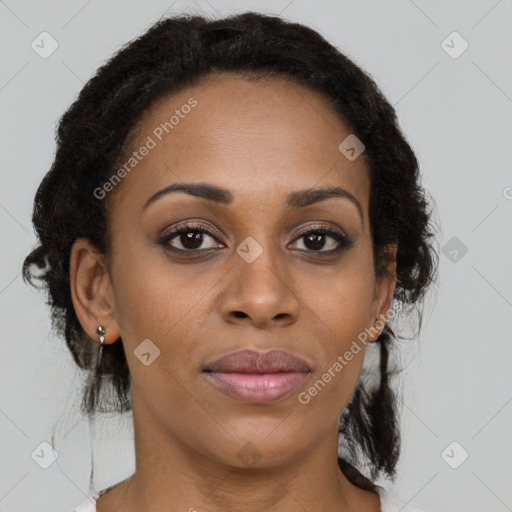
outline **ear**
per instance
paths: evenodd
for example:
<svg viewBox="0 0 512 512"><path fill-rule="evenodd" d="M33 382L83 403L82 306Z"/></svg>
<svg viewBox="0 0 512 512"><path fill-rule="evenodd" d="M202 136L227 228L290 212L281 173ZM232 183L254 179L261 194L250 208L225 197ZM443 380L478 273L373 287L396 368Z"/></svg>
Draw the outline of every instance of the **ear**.
<svg viewBox="0 0 512 512"><path fill-rule="evenodd" d="M372 307L372 316L369 324L373 326L369 329L371 336L367 337L370 342L376 341L381 333L388 318L396 284L396 264L397 244L388 244L384 250L384 273L376 275L374 297Z"/></svg>
<svg viewBox="0 0 512 512"><path fill-rule="evenodd" d="M85 238L78 238L74 243L71 249L70 262L70 285L72 299L75 311L82 327L93 340L98 341L99 337L96 331L97 327L101 325L106 329L105 343L112 343L118 339L120 335L119 327L115 318L115 305L110 277L105 264L105 256Z"/></svg>

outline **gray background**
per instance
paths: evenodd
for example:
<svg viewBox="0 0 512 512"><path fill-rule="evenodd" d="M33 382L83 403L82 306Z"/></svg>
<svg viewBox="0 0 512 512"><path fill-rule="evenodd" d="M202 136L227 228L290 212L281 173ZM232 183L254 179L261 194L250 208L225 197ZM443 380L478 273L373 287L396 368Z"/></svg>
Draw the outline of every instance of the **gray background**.
<svg viewBox="0 0 512 512"><path fill-rule="evenodd" d="M52 334L44 294L24 285L20 275L22 260L36 242L30 219L34 193L53 159L55 123L93 73L119 46L144 31L165 12L203 12L219 15L250 10L277 14L312 26L370 73L397 110L401 126L420 160L425 188L434 196L442 230L439 286L437 295L429 300L420 339L403 347L408 367L404 375L403 450L395 492L403 501L428 511L512 511L512 402L511 341L512 297L512 176L510 171L512 130L511 0L461 1L238 1L211 0L194 2L144 1L0 1L0 130L0 304L2 348L0 379L0 511L69 511L87 498L91 457L95 457L95 489L100 489L130 475L135 467L131 416L104 418L91 432L77 410L81 377L62 341ZM30 454L45 453L43 442L51 443L51 431L56 425L58 460L44 470ZM48 59L42 59L30 46L43 30L49 32L60 46ZM449 56L440 44L455 30L470 44L457 59ZM447 39L454 52L461 48L460 41ZM456 470L449 466L459 464L464 450L470 455ZM444 451L454 440L458 445Z"/></svg>

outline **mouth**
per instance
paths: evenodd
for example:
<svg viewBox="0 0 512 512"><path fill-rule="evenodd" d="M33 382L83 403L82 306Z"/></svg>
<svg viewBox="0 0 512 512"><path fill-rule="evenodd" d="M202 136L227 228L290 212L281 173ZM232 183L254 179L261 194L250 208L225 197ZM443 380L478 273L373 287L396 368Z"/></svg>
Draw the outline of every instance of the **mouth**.
<svg viewBox="0 0 512 512"><path fill-rule="evenodd" d="M259 352L251 350L241 350L227 355L207 365L203 370L203 375L219 390L241 401L252 403L270 403L285 397L301 385L312 371L305 361L298 357L282 350L273 350L265 352Z"/></svg>

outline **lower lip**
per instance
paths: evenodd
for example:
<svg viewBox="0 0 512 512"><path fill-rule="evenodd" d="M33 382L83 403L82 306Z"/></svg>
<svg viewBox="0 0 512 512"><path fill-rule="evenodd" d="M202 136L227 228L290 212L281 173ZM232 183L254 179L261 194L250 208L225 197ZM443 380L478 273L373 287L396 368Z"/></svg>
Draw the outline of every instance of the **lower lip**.
<svg viewBox="0 0 512 512"><path fill-rule="evenodd" d="M287 395L300 386L309 373L299 372L282 372L265 374L205 372L209 380L224 391L240 400L253 403L267 403L275 401Z"/></svg>

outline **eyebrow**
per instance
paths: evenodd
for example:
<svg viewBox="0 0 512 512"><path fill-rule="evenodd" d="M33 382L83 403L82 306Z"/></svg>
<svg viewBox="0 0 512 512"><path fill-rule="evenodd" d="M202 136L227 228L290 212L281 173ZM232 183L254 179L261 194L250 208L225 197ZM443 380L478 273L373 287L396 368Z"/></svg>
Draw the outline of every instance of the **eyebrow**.
<svg viewBox="0 0 512 512"><path fill-rule="evenodd" d="M182 192L223 205L230 205L233 201L234 197L231 191L225 189L213 184L198 182L192 183L174 183L160 190L148 198L142 208L142 212L153 203L162 197L171 193L178 192ZM325 187L327 188L306 189L295 191L289 194L286 199L286 205L292 208L301 208L334 197L350 200L356 207L364 226L363 213L361 205L354 195L345 189L340 187Z"/></svg>

